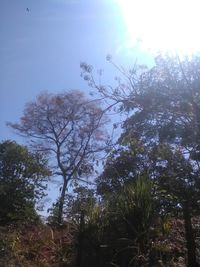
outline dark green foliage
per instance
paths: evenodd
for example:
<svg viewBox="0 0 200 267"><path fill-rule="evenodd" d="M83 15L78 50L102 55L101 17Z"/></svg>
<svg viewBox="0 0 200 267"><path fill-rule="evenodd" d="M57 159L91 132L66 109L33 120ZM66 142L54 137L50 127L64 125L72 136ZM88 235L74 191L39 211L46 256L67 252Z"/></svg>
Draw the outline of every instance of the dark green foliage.
<svg viewBox="0 0 200 267"><path fill-rule="evenodd" d="M47 163L41 155L37 153L33 153L29 152L27 148L23 146L19 145L13 141L8 141L1 142L0 147L0 224L6 224L11 223L33 221L38 219L38 216L35 210L35 205L37 201L44 195L45 186L43 182L47 180L47 178L50 174L47 167Z"/></svg>
<svg viewBox="0 0 200 267"><path fill-rule="evenodd" d="M149 169L149 173L156 182L158 186L159 190L165 190L165 204L172 212L175 207L180 209L184 213L186 237L188 250L188 266L197 266L195 255L195 244L191 221L191 216L195 214L199 209L200 192L199 181L200 173L198 152L199 154L200 134L200 58L195 57L190 60L180 61L179 57L162 57L160 56L156 58L155 65L152 69L146 72L140 77L139 82L140 90L137 97L134 95L132 96L137 105L137 111L125 122L124 127L126 134L132 133L136 138L143 141L146 146L151 164ZM132 106L133 110L136 108Z"/></svg>
<svg viewBox="0 0 200 267"><path fill-rule="evenodd" d="M122 134L118 142L118 148L113 151L112 152L107 159L104 169L101 175L97 179L97 190L100 195L103 196L113 192L118 192L121 188L140 174L146 172L148 168L148 164L147 157L148 157L146 149L142 141L138 141L131 133L129 134Z"/></svg>
<svg viewBox="0 0 200 267"><path fill-rule="evenodd" d="M116 67L124 77L117 79L117 86L105 86L96 84L93 78L92 69L82 68L83 74L88 74L89 85L97 89L102 96L114 101L112 106L120 103L119 112L125 111L129 111L129 118L124 121L123 128L123 132L118 142L118 148L110 155L102 175L97 179L99 192L104 197L114 191L119 192L121 186L127 185L129 181L135 180L138 174L143 176L146 172L153 183L153 187L155 192L156 206L161 217L168 213L172 215L181 215L185 223L185 234L188 252L188 266L197 266L195 252L195 238L192 227L191 217L199 213L200 193L200 160L199 156L200 136L200 57L196 56L182 60L177 56L160 56L155 57L155 65L150 69L139 66L135 66L134 72L126 73L122 67ZM132 146L133 140L139 146ZM116 66L111 59L110 62ZM126 86L123 85L125 80Z"/></svg>
<svg viewBox="0 0 200 267"><path fill-rule="evenodd" d="M154 266L159 266L157 261L162 260L165 264L169 264L173 257L173 254L167 244L159 245L157 239L164 238L168 234L169 228L167 219L158 221L159 215L156 206L156 197L154 194L153 184L147 175L136 177L134 181L130 181L126 185L121 186L120 190L107 194L103 202L96 204L87 216L81 218L79 226L79 234L77 240L77 256L78 266L84 267L89 266L103 267L104 266L118 266L122 267L133 266L151 266L152 258L154 258ZM152 256L156 252L156 256Z"/></svg>

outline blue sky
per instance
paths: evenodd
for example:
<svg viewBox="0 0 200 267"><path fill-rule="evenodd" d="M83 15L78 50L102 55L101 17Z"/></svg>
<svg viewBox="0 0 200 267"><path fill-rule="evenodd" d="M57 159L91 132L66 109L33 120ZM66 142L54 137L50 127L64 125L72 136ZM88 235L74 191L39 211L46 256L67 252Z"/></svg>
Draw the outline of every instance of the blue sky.
<svg viewBox="0 0 200 267"><path fill-rule="evenodd" d="M1 58L0 65L0 133L0 139L12 138L17 139L5 125L5 121L15 121L19 120L26 102L33 100L36 95L45 90L52 92L58 92L64 89L78 89L88 91L87 86L80 77L80 70L79 66L81 61L86 61L98 68L103 68L107 64L105 58L108 53L115 54L123 41L123 25L119 10L116 4L111 0L24 0L0 0L0 27L1 37L0 54ZM25 8L30 8L28 13Z"/></svg>
<svg viewBox="0 0 200 267"><path fill-rule="evenodd" d="M115 70L112 71L105 59L107 54L112 54L116 61L125 64L131 65L136 55L131 54L123 48L126 47L126 31L122 15L115 0L4 0L0 0L0 30L1 34L0 55L1 59L0 66L0 140L13 139L20 143L24 141L16 136L5 124L6 121L15 122L19 121L26 103L33 100L41 91L59 92L65 89L78 89L88 92L89 90L86 83L80 78L80 62L84 61L91 64L96 68L104 68L107 78L115 75ZM25 9L29 8L29 12Z"/></svg>

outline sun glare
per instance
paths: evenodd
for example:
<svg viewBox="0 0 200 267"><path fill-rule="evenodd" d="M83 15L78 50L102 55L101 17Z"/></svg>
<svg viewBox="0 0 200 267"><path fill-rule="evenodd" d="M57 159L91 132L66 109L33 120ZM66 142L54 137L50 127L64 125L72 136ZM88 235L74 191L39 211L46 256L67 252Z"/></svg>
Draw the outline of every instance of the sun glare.
<svg viewBox="0 0 200 267"><path fill-rule="evenodd" d="M127 40L129 47L133 47L139 42L142 47L155 52L158 51L174 51L183 54L189 54L200 51L200 36L199 32L200 22L200 17L199 13L200 7L200 0L117 0L121 10L127 31Z"/></svg>

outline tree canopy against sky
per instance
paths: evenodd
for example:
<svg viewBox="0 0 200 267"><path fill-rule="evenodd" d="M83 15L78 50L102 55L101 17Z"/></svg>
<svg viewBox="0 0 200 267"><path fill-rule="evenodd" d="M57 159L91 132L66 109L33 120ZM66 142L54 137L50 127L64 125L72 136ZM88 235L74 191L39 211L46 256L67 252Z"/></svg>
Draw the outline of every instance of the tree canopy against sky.
<svg viewBox="0 0 200 267"><path fill-rule="evenodd" d="M63 178L61 193L59 200L59 221L61 221L65 196L68 188L71 182L78 182L92 172L96 154L103 151L107 137L104 127L107 121L105 116L97 101L93 101L86 98L82 92L78 91L69 91L64 93L52 95L47 93L46 94L42 94L33 102L28 103L25 108L24 113L19 123L8 123L18 133L29 139L32 143L33 148L37 151L42 151L49 155L51 161L53 174Z"/></svg>
<svg viewBox="0 0 200 267"><path fill-rule="evenodd" d="M138 48L135 34L136 30L140 37L144 37L146 48L149 41L156 46L174 44L178 41L178 53L185 48L198 49L199 40L195 30L198 25L198 1L185 1L167 1L165 7L158 1L152 1L143 8L144 1L91 1L84 2L80 1L47 1L37 4L21 0L16 3L11 1L2 1L1 11L3 39L1 51L3 56L1 62L3 71L0 78L0 84L2 97L1 110L2 121L8 120L12 121L16 120L24 103L45 88L55 91L55 87L61 89L66 86L83 88L83 84L76 79L80 60L87 60L99 66L106 54L110 52L116 56L122 55L126 62L133 62L133 53L137 58L146 54L145 60L148 64L149 56ZM122 83L120 79L116 79L118 86L109 92L106 86L96 87L103 96L121 103L121 111L126 110L132 114L124 124L124 130L118 145L122 147L113 151L110 164L106 170L112 181L112 170L119 166L120 178L128 179L135 177L147 167L149 177L155 179L161 188L172 197L173 207L183 210L188 244L189 266L195 265L194 240L191 229L191 215L198 211L199 185L199 74L199 59L181 61L178 57L172 60L167 58L157 57L153 68L146 70L141 66L139 70L133 69L127 74L123 68L119 68L122 74L126 76L126 82ZM116 2L118 2L124 17L131 38L124 41L125 29L118 13L114 12ZM69 169L58 148L57 155L61 154L61 161L57 158L57 162L63 177ZM75 176L87 173L85 162L78 171L73 169ZM49 145L53 141L50 137L50 142L37 144L39 149L49 150ZM35 124L43 136L47 126L40 122ZM8 131L2 126L2 138L8 137ZM115 177L119 178L119 173L115 172ZM171 20L168 19L168 13L171 13ZM137 153L132 153L133 149L137 149ZM62 193L66 192L63 184ZM135 165L130 167L132 160ZM63 143L62 139L57 147ZM30 112L32 119L34 114Z"/></svg>
<svg viewBox="0 0 200 267"><path fill-rule="evenodd" d="M123 132L119 140L119 146L114 152L108 160L103 173L98 179L99 187L102 192L116 190L132 179L134 179L143 172L147 172L149 176L161 190L165 190L166 196L164 209L170 206L171 212L174 208L182 210L185 222L185 226L188 254L188 266L196 266L195 251L195 244L192 227L191 218L194 214L199 213L200 187L200 159L199 155L200 135L200 59L197 55L189 59L181 60L178 56L172 57L167 57L159 56L155 58L155 66L149 69L141 68L125 75L126 80L130 82L125 85L129 90L129 97L123 89L124 85L121 81L116 88L108 87L91 82L91 86L95 87L102 95L108 97L117 104L121 103L120 110L125 110L130 112L130 117L126 119L123 125ZM89 82L94 80L91 71L87 72Z"/></svg>
<svg viewBox="0 0 200 267"><path fill-rule="evenodd" d="M48 168L47 162L43 155L38 153L29 152L27 148L16 143L8 140L0 143L0 203L1 201L0 210L0 225L5 224L11 223L22 222L21 223L34 221L38 216L36 212L36 205L37 201L43 197L45 193L46 184L48 180L49 175L51 174Z"/></svg>

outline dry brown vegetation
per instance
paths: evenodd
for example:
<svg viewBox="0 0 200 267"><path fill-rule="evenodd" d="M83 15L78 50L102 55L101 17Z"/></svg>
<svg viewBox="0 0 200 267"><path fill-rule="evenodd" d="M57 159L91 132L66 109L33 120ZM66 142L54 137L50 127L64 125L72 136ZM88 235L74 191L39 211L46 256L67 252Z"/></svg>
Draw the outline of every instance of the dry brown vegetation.
<svg viewBox="0 0 200 267"><path fill-rule="evenodd" d="M48 267L52 266L57 267L61 266L72 267L76 267L76 258L77 240L78 226L69 222L58 228L53 228L47 225L34 226L30 227L23 227L17 228L13 226L5 227L0 227L0 254L1 258L0 262L0 266L11 267L17 266L26 267L32 266L33 267ZM157 227L159 233L152 244L151 251L151 255L154 259L154 266L177 267L186 267L187 251L185 244L184 231L184 222L180 219L170 219L161 226ZM197 249L197 259L200 265L200 217L193 217L193 225L195 233ZM150 266L144 263L145 264L139 266ZM106 266L113 266L111 263ZM137 265L129 265L133 267Z"/></svg>

